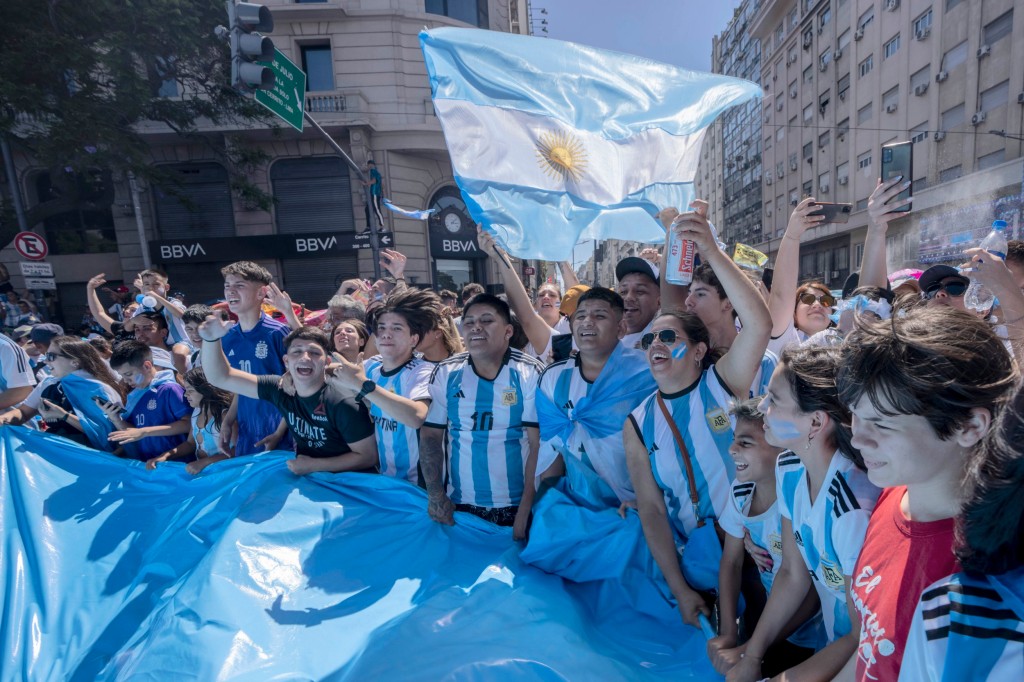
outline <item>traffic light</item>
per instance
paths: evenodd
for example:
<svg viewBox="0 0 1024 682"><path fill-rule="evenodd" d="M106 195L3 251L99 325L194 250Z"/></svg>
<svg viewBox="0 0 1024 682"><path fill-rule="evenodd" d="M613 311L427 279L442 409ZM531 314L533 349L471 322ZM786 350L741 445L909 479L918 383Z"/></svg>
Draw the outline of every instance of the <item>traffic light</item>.
<svg viewBox="0 0 1024 682"><path fill-rule="evenodd" d="M270 67L255 62L259 61L271 61L274 56L274 45L272 40L258 32L272 33L274 25L271 11L265 6L259 4L227 0L232 61L232 86L244 90L262 89L266 90L273 89L275 82L275 75Z"/></svg>

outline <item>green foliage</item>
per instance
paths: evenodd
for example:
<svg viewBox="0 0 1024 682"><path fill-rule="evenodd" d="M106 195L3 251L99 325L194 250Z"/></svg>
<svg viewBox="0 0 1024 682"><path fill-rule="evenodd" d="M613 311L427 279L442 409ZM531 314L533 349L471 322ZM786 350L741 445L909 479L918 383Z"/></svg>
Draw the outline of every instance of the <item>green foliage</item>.
<svg viewBox="0 0 1024 682"><path fill-rule="evenodd" d="M30 209L30 225L77 204L75 176L100 167L118 172L133 171L140 179L166 186L172 182L153 162L148 144L142 134L169 130L176 138L205 144L229 168L233 188L261 207L269 207L269 198L247 180L246 173L267 159L238 140L227 141L222 134L199 132L199 125L227 130L271 123L271 116L259 105L229 88L230 59L228 45L213 34L214 27L227 21L223 0L4 0L5 27L0 33L0 134L7 134L15 147L31 154L38 163L48 168L55 183L71 178L55 197ZM177 96L157 96L167 80L176 83Z"/></svg>

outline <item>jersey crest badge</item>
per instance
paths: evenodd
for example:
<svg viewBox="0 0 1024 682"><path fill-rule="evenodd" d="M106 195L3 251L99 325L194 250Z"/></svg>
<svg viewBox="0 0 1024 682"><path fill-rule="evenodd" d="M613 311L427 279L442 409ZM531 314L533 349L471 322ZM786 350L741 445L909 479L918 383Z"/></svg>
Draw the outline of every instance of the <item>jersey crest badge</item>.
<svg viewBox="0 0 1024 682"><path fill-rule="evenodd" d="M783 551L782 548L782 539L779 533L771 533L768 538L769 542L769 551L776 556L781 556Z"/></svg>
<svg viewBox="0 0 1024 682"><path fill-rule="evenodd" d="M502 394L502 404L505 406L515 406L518 402L518 394L516 390L510 387L505 389Z"/></svg>
<svg viewBox="0 0 1024 682"><path fill-rule="evenodd" d="M156 409L157 409L157 401L154 399L152 399L148 401L147 406L147 410L152 411Z"/></svg>
<svg viewBox="0 0 1024 682"><path fill-rule="evenodd" d="M707 412L705 416L708 424L712 431L719 434L727 431L730 427L730 423L726 412L721 407L717 407Z"/></svg>
<svg viewBox="0 0 1024 682"><path fill-rule="evenodd" d="M822 557L820 564L822 576L826 584L831 588L837 590L843 588L844 584L844 580L841 572L835 564L823 558Z"/></svg>
<svg viewBox="0 0 1024 682"><path fill-rule="evenodd" d="M254 354L257 359L266 359L268 356L268 347L265 341L259 341L255 347Z"/></svg>

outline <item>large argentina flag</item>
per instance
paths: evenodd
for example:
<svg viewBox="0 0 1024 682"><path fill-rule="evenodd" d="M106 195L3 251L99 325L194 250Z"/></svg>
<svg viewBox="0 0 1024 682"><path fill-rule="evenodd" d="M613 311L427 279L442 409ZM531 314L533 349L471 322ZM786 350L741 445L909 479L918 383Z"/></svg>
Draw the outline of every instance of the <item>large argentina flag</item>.
<svg viewBox="0 0 1024 682"><path fill-rule="evenodd" d="M668 205L684 209L694 197L693 184L705 129L723 110L761 95L758 84L724 76L695 72L637 57L554 40L473 29L439 28L420 33L435 108L445 135L456 178L473 218L494 233L510 252L519 257L552 260L569 260L573 246L580 240L616 238L656 243L664 240L664 230L653 216Z"/></svg>

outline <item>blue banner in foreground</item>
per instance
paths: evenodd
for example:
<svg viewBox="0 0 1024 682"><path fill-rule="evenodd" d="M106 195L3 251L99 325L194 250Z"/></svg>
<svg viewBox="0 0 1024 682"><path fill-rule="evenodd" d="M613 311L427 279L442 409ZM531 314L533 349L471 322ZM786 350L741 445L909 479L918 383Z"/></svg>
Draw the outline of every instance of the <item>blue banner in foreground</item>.
<svg viewBox="0 0 1024 682"><path fill-rule="evenodd" d="M381 476L354 474L295 477L286 469L287 452L220 462L192 478L181 464L164 464L155 470L21 427L1 427L0 432L0 677L4 680L580 680L718 680L706 660L702 633L682 624L675 609L666 604L664 615L640 614L603 583L572 583L522 563L509 531L460 513L453 528L438 525L427 517L425 493L406 483Z"/></svg>

